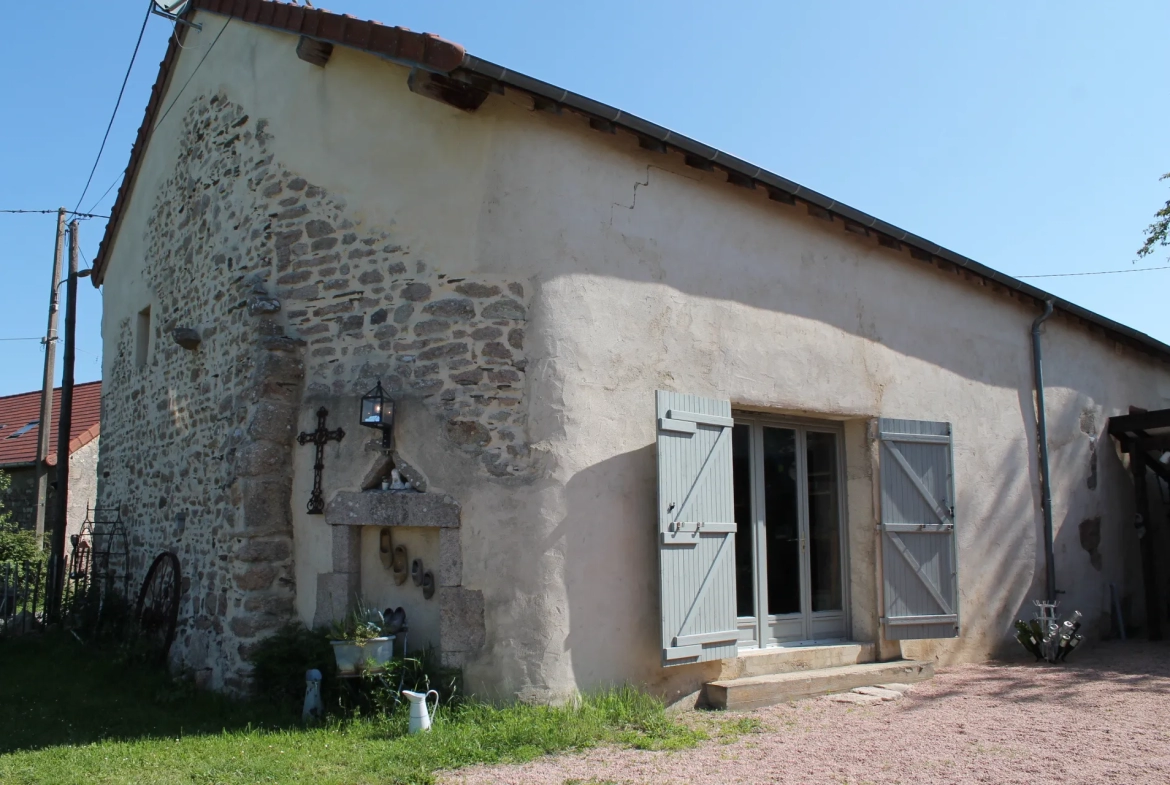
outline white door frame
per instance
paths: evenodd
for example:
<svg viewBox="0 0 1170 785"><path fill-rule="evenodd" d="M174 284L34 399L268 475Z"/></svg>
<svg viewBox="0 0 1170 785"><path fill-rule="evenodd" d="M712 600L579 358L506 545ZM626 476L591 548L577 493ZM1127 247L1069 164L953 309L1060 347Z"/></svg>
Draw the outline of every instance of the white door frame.
<svg viewBox="0 0 1170 785"><path fill-rule="evenodd" d="M763 648L820 644L848 640L850 629L849 602L850 566L849 560L844 431L842 423L733 411L734 422L750 426L750 463L752 498L751 515L754 586L754 617L738 617L740 648ZM764 486L759 475L763 464L763 427L787 429L795 432L797 457L798 530L801 543L799 559L801 610L792 614L774 615L766 613L767 562L764 509ZM842 608L838 611L811 611L807 437L808 432L830 433L835 437L842 592Z"/></svg>

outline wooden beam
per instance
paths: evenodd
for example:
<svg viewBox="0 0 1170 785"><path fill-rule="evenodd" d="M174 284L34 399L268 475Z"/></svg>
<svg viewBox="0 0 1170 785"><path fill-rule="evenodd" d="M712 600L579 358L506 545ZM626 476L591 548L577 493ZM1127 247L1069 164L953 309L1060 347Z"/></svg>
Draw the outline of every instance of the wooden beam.
<svg viewBox="0 0 1170 785"><path fill-rule="evenodd" d="M298 58L311 64L323 67L327 64L333 51L333 44L326 41L321 41L305 36L301 36L298 41L296 52Z"/></svg>
<svg viewBox="0 0 1170 785"><path fill-rule="evenodd" d="M1155 536L1154 520L1150 514L1146 481L1148 459L1142 452L1131 452L1131 472L1133 476L1135 496L1135 512L1141 518L1138 522L1142 563L1143 582L1145 591L1146 626L1149 640L1158 641L1162 639L1162 607L1156 571Z"/></svg>
<svg viewBox="0 0 1170 785"><path fill-rule="evenodd" d="M767 187L768 199L790 205L795 205L796 201L793 195L780 189L772 187Z"/></svg>
<svg viewBox="0 0 1170 785"><path fill-rule="evenodd" d="M469 82L443 75L414 68L408 76L408 87L413 93L427 97L467 112L473 112L487 99L488 91Z"/></svg>
<svg viewBox="0 0 1170 785"><path fill-rule="evenodd" d="M1153 457L1146 456L1146 463L1148 468L1152 471L1160 478L1170 484L1170 468Z"/></svg>
<svg viewBox="0 0 1170 785"><path fill-rule="evenodd" d="M1127 439L1130 449L1135 449L1142 452L1156 451L1160 454L1170 450L1170 433L1150 435L1142 433L1139 433L1136 439Z"/></svg>
<svg viewBox="0 0 1170 785"><path fill-rule="evenodd" d="M1117 416L1109 418L1108 431L1111 435L1118 436L1140 430L1146 430L1156 428L1170 428L1170 408L1148 412Z"/></svg>

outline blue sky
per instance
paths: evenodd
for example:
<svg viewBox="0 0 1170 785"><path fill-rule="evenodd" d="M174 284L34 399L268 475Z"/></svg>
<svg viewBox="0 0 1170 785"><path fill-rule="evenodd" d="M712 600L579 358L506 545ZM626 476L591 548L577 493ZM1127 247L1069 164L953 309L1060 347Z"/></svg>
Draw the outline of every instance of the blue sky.
<svg viewBox="0 0 1170 785"><path fill-rule="evenodd" d="M621 108L732 153L1009 274L1069 273L1170 264L1164 252L1133 265L1145 228L1170 191L1157 177L1170 169L1170 50L1165 45L1170 3L1008 2L618 2L562 3L457 1L401 4L367 0L329 0L329 9L439 34L466 46L469 52ZM0 124L0 209L74 208L92 166L142 21L145 0L60 0L54 3L11 3L5 10L10 37L0 52L6 122ZM0 339L35 337L44 334L55 216L0 215L0 271L3 275ZM1164 307L1169 271L1033 280L1043 288L1170 343ZM125 165L172 26L152 17L105 152L81 210L108 214L115 192L99 200ZM0 340L0 395L37 389L44 358L39 342ZM100 378L100 294L83 280L79 304L77 381ZM106 223L98 218L81 224L83 258L92 260Z"/></svg>

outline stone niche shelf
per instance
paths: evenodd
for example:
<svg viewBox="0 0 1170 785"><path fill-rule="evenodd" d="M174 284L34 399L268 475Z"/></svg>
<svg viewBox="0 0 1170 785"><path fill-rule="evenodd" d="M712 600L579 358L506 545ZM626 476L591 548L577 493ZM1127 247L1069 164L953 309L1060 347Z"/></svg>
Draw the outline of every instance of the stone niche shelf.
<svg viewBox="0 0 1170 785"><path fill-rule="evenodd" d="M358 492L338 492L327 504L325 512L326 523L332 525L357 526L401 526L455 528L460 526L460 506L451 496L440 494L394 491L371 490Z"/></svg>
<svg viewBox="0 0 1170 785"><path fill-rule="evenodd" d="M332 532L332 571L318 574L315 627L343 617L352 599L361 591L361 526L404 526L437 528L439 533L439 562L435 569L439 610L439 646L442 664L451 667L460 667L475 659L486 641L483 592L462 587L462 559L460 537L461 506L451 496L436 493L369 490L357 492L338 492L327 503L324 517Z"/></svg>

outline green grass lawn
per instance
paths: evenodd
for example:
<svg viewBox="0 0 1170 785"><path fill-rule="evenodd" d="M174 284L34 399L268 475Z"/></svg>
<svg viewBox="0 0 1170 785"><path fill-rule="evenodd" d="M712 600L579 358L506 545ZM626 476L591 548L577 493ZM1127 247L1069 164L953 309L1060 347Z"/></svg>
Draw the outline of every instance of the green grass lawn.
<svg viewBox="0 0 1170 785"><path fill-rule="evenodd" d="M335 721L323 727L303 729L288 715L261 704L234 702L169 680L165 675L121 666L70 637L57 635L0 641L0 783L423 783L433 781L434 771L485 762L526 760L550 752L613 743L652 748L679 748L693 745L706 734L669 719L658 701L629 689L588 697L576 707L494 706L472 703L440 710L432 733L408 736L404 712L381 718Z"/></svg>

